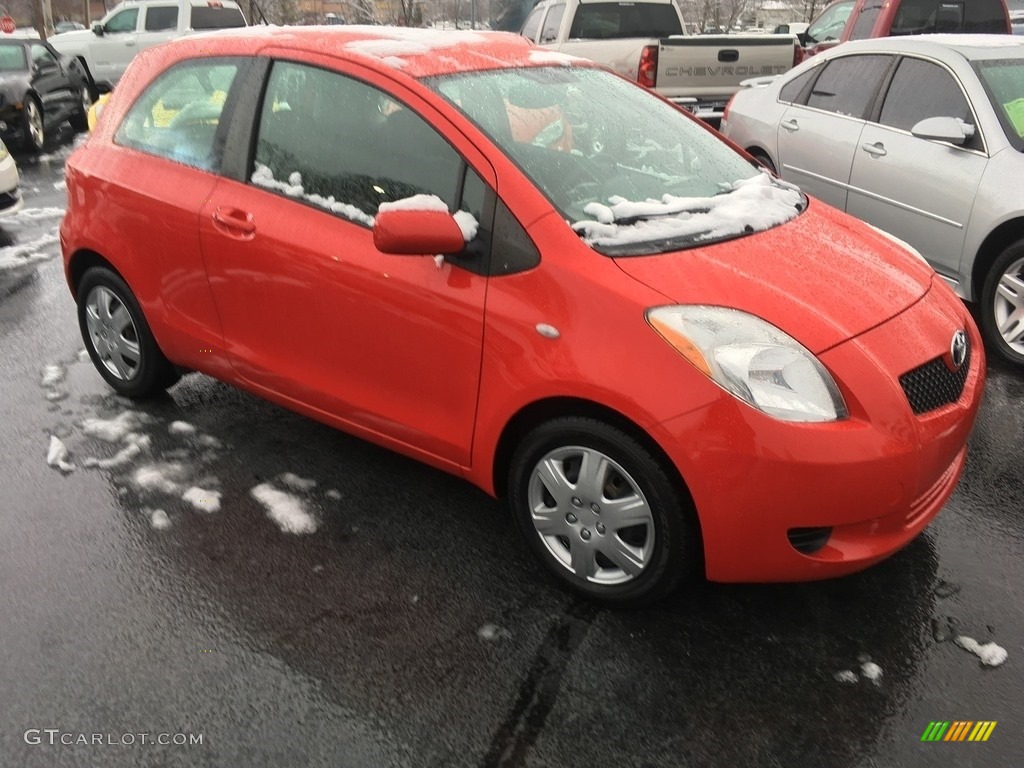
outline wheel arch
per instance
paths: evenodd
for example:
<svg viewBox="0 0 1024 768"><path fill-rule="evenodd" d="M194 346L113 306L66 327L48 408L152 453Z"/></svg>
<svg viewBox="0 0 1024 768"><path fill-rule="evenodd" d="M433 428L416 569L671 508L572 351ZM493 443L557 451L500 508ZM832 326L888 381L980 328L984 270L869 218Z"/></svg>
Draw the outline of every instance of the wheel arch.
<svg viewBox="0 0 1024 768"><path fill-rule="evenodd" d="M67 270L69 286L77 303L78 297L78 287L86 271L93 267L104 267L112 271L126 283L131 285L125 277L110 261L96 251L85 249L80 249L69 258Z"/></svg>
<svg viewBox="0 0 1024 768"><path fill-rule="evenodd" d="M494 456L492 471L493 488L497 497L504 497L508 491L508 472L517 446L528 433L541 424L554 418L569 417L580 417L596 419L619 429L633 437L662 462L663 467L677 487L693 507L693 498L686 481L661 445L643 428L631 419L612 408L590 400L565 396L547 398L527 404L514 414L504 427L498 441Z"/></svg>
<svg viewBox="0 0 1024 768"><path fill-rule="evenodd" d="M976 302L980 300L986 277L990 268L1002 252L1015 241L1024 238L1024 216L1018 216L1001 223L987 235L977 251L972 268L971 279L971 299Z"/></svg>
<svg viewBox="0 0 1024 768"><path fill-rule="evenodd" d="M762 156L770 162L773 168L778 172L778 165L772 156L771 152L761 145L759 144L752 144L746 147L745 146L745 151L756 159L760 156Z"/></svg>

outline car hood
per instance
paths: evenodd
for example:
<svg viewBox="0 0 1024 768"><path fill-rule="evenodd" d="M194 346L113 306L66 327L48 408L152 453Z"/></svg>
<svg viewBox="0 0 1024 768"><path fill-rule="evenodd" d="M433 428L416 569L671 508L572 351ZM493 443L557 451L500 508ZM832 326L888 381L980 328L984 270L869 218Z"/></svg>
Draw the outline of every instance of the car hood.
<svg viewBox="0 0 1024 768"><path fill-rule="evenodd" d="M85 30L77 30L56 34L49 38L49 43L59 50L61 45L66 44L72 44L86 42L97 39L97 35L90 29Z"/></svg>
<svg viewBox="0 0 1024 768"><path fill-rule="evenodd" d="M792 220L766 231L708 246L657 255L621 257L614 260L625 273L677 303L724 306L746 311L776 325L817 355L892 318L919 300L927 292L935 272L921 259L876 230L814 199L807 210Z"/></svg>

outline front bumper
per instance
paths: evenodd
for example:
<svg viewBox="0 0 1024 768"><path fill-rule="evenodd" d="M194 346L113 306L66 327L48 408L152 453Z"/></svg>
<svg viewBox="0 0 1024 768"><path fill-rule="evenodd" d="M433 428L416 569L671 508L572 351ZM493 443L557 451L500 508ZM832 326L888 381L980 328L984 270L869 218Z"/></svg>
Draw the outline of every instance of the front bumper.
<svg viewBox="0 0 1024 768"><path fill-rule="evenodd" d="M851 413L847 420L828 424L792 424L773 419L727 396L708 408L667 422L669 452L689 486L701 523L708 580L728 582L804 581L838 576L864 569L904 548L930 523L952 493L964 467L967 441L980 405L985 373L985 357L980 336L962 303L937 280L924 298L897 317L819 355L839 384ZM898 377L948 352L951 335L958 328L966 329L972 349L963 389L956 401L915 416ZM790 538L795 529L828 534L811 552L800 552Z"/></svg>

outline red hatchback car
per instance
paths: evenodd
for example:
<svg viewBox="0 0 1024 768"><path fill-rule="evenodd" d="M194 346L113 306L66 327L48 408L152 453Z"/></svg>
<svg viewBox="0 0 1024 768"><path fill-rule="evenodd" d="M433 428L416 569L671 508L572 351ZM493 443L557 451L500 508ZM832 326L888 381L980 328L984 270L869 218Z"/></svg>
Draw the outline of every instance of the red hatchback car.
<svg viewBox="0 0 1024 768"><path fill-rule="evenodd" d="M587 62L533 48L517 36L351 27L251 30L189 38L140 53L113 94L88 142L67 161L68 210L60 231L65 265L87 349L102 377L119 393L138 398L172 385L184 370L200 371L505 495L527 544L560 581L592 597L621 602L657 599L694 569L717 581L809 580L854 572L893 554L920 533L950 496L962 471L983 387L985 360L977 329L962 304L926 264L895 241L769 176L713 132L657 96Z"/></svg>

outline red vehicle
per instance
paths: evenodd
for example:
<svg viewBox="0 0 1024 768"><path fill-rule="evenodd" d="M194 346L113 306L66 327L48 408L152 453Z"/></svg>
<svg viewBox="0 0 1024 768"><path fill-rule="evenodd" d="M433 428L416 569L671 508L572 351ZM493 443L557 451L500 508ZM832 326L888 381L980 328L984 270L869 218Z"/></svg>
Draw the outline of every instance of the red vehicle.
<svg viewBox="0 0 1024 768"><path fill-rule="evenodd" d="M804 48L802 59L846 41L891 36L942 33L1011 33L1009 14L1005 0L838 0L827 7L811 23L807 31L798 36Z"/></svg>
<svg viewBox="0 0 1024 768"><path fill-rule="evenodd" d="M207 35L142 52L113 93L91 137L67 162L69 206L60 230L65 267L87 349L102 377L119 393L140 398L172 385L184 370L199 371L459 476L497 496L506 495L528 546L562 582L592 597L620 602L656 599L696 570L717 581L808 580L851 573L894 554L936 516L960 477L983 386L985 360L977 329L962 304L926 264L892 239L767 175L715 133L651 93L588 62L536 48L517 36L371 28L321 28Z"/></svg>

